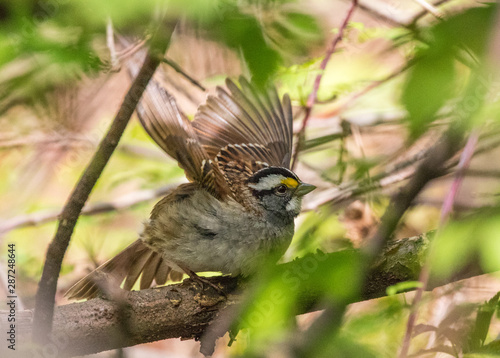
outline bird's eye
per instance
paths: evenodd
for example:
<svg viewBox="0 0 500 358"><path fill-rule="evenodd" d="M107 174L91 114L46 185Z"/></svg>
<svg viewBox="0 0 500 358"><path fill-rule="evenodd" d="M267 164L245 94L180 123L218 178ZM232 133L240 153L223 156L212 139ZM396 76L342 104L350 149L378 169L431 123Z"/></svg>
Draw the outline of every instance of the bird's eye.
<svg viewBox="0 0 500 358"><path fill-rule="evenodd" d="M283 184L278 186L277 186L274 191L276 195L282 195L286 194L287 190L287 186Z"/></svg>

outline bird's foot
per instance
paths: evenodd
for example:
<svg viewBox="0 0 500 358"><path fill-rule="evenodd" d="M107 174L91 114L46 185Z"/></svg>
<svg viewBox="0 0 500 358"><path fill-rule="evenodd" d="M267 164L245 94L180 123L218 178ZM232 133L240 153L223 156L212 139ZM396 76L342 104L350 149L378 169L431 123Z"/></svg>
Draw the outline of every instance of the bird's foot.
<svg viewBox="0 0 500 358"><path fill-rule="evenodd" d="M190 279L198 283L201 287L203 291L207 285L211 287L215 290L221 295L225 297L227 297L227 295L221 287L212 282L208 279L204 277L202 277L198 275L194 272L188 269L180 267L187 273L185 274L189 275Z"/></svg>

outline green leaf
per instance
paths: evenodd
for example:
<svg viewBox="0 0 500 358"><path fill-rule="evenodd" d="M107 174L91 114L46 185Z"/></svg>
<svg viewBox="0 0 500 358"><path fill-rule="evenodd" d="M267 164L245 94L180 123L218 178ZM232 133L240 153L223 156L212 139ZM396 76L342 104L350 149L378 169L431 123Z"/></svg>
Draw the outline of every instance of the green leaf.
<svg viewBox="0 0 500 358"><path fill-rule="evenodd" d="M266 83L270 76L276 72L282 60L279 54L266 43L261 26L254 16L243 13L235 6L228 4L221 9L220 16L205 24L207 30L215 40L221 41L231 48L241 52L252 75L252 79L259 85Z"/></svg>
<svg viewBox="0 0 500 358"><path fill-rule="evenodd" d="M399 293L404 292L422 287L422 283L419 281L404 281L406 282L401 282L394 285L388 287L386 290L388 296L393 296Z"/></svg>
<svg viewBox="0 0 500 358"><path fill-rule="evenodd" d="M437 113L444 105L458 93L456 89L460 84L474 79L477 74L475 68L484 65L485 56L495 13L496 4L482 7L469 9L456 15L451 16L435 25L425 32L424 47L418 50L414 60L415 64L410 70L403 91L401 99L409 114L409 128L412 139L416 138L426 131L430 123L437 119ZM459 61L471 69L465 68L458 72L456 66ZM458 99L458 104L469 100L466 92L463 98ZM423 33L416 33L416 39L420 39ZM460 112L463 108L457 108L456 112Z"/></svg>
<svg viewBox="0 0 500 358"><path fill-rule="evenodd" d="M479 307L473 329L470 334L469 339L469 349L472 351L476 350L483 346L486 339L494 312L499 301L500 295L499 291L495 296L488 301Z"/></svg>
<svg viewBox="0 0 500 358"><path fill-rule="evenodd" d="M426 54L417 60L408 77L402 95L402 102L409 114L410 118L410 135L415 139L425 132L429 124L435 120L438 111L452 95L454 90L455 75L454 60L449 54L437 54Z"/></svg>
<svg viewBox="0 0 500 358"><path fill-rule="evenodd" d="M301 31L313 34L318 34L321 30L315 18L310 15L302 13L296 12L286 12L285 16L290 24L296 27Z"/></svg>
<svg viewBox="0 0 500 358"><path fill-rule="evenodd" d="M430 257L433 274L440 278L448 277L452 273L459 269L468 262L477 250L478 240L477 224L475 220L461 222L450 222L448 226L441 231L435 238L432 244L433 245L432 256Z"/></svg>

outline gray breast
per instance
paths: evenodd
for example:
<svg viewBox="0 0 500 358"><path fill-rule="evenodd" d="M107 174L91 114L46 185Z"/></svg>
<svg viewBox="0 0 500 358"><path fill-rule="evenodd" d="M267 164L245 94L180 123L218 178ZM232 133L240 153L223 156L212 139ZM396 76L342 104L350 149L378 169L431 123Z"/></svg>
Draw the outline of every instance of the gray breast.
<svg viewBox="0 0 500 358"><path fill-rule="evenodd" d="M172 205L161 212L155 223L150 223L154 228L149 230L155 238L149 241L155 241L163 256L167 261L187 267L195 272L210 271L220 271L226 274L240 274L249 275L270 254L277 259L286 251L292 238L294 229L293 220L276 222L267 217L258 217L245 211L241 205L234 201L221 202L202 190L193 195L185 202Z"/></svg>

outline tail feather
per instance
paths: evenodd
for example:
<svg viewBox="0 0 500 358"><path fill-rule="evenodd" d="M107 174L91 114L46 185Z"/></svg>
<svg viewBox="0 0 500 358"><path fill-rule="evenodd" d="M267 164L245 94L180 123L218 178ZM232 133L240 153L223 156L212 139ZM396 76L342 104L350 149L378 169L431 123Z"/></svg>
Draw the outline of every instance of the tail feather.
<svg viewBox="0 0 500 358"><path fill-rule="evenodd" d="M172 270L164 261L159 254L153 251L139 239L133 243L113 258L103 264L73 285L64 295L70 299L89 299L97 296L99 292L99 288L104 281L108 285L118 286L124 281L123 289L130 290L141 276L140 289L149 288L154 280L159 285L165 284L169 277L174 281L182 279L182 273Z"/></svg>
<svg viewBox="0 0 500 358"><path fill-rule="evenodd" d="M162 285L165 284L171 271L171 268L167 265L163 264L162 260L161 258L158 269L156 271L154 279L158 285ZM173 277L172 280L174 280Z"/></svg>
<svg viewBox="0 0 500 358"><path fill-rule="evenodd" d="M158 254L154 253L151 256L147 267L144 267L141 278L140 283L140 290L145 289L150 287L152 283L155 276L155 274L158 269L158 265L160 264L161 258Z"/></svg>
<svg viewBox="0 0 500 358"><path fill-rule="evenodd" d="M149 248L145 247L141 251L137 250L136 254L131 265L128 269L128 273L125 279L123 288L126 290L131 290L135 283L138 279L147 263L149 266L149 261L153 252Z"/></svg>

